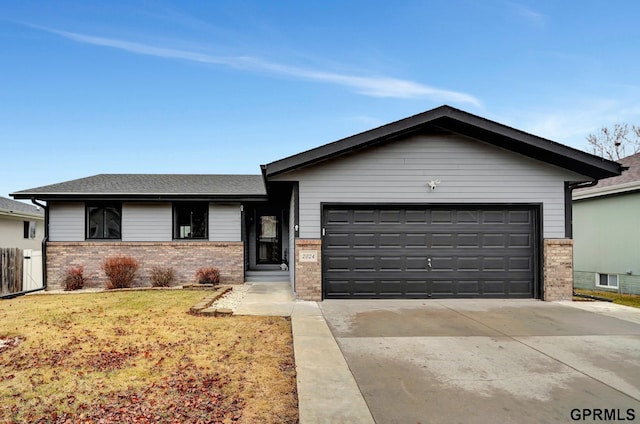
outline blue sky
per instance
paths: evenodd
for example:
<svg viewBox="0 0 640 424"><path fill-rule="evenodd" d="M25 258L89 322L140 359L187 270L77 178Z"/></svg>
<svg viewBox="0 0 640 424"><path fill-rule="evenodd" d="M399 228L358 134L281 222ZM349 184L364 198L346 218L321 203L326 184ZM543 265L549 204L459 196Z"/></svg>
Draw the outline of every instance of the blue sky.
<svg viewBox="0 0 640 424"><path fill-rule="evenodd" d="M101 173L259 173L259 165L445 104L584 150L588 149L585 136L603 126L621 122L640 124L640 1L495 1L491 0L395 1L58 1L6 0L0 2L0 196L19 190Z"/></svg>

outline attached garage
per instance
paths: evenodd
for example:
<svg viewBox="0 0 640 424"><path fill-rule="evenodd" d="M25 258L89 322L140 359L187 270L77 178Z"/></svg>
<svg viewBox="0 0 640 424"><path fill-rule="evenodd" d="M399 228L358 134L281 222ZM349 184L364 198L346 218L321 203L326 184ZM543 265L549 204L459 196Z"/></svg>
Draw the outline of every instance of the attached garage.
<svg viewBox="0 0 640 424"><path fill-rule="evenodd" d="M573 284L573 249L571 229L571 190L622 173L619 164L448 106L443 106L264 165L262 169L270 193L277 190L276 184L288 184L293 188L290 199L289 262L290 275L298 298L308 300L355 298L530 298L550 300L571 299Z"/></svg>
<svg viewBox="0 0 640 424"><path fill-rule="evenodd" d="M325 205L323 209L323 236L322 253L324 299L351 298L528 298L535 297L539 289L535 284L539 265L538 207L527 205L385 205Z"/></svg>

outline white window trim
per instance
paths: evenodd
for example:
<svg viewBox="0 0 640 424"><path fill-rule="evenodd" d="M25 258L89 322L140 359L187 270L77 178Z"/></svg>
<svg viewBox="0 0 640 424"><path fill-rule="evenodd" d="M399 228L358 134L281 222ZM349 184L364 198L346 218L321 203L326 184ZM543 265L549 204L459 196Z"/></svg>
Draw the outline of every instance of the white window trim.
<svg viewBox="0 0 640 424"><path fill-rule="evenodd" d="M611 289L618 289L619 287L619 275L617 274L600 273L596 273L595 278L595 283L596 287ZM610 282L610 276L615 276L616 278L616 284L615 286L611 285L600 285L600 276L602 275L607 275L607 281Z"/></svg>

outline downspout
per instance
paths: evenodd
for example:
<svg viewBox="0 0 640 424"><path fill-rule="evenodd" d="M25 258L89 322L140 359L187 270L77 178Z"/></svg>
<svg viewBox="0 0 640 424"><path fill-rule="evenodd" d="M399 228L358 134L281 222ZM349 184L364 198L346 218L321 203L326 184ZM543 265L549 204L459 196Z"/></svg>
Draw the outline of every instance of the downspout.
<svg viewBox="0 0 640 424"><path fill-rule="evenodd" d="M573 183L565 183L565 238L573 238L573 223L572 225L573 217L573 208L572 193L574 189L592 187L598 184L599 180L595 178L594 180L585 182Z"/></svg>
<svg viewBox="0 0 640 424"><path fill-rule="evenodd" d="M47 250L46 248L48 240L49 232L49 210L47 205L40 203L36 201L35 196L30 199L32 203L37 206L43 208L45 214L45 218L44 237L42 243L42 271L43 285L42 290L46 290L47 286Z"/></svg>

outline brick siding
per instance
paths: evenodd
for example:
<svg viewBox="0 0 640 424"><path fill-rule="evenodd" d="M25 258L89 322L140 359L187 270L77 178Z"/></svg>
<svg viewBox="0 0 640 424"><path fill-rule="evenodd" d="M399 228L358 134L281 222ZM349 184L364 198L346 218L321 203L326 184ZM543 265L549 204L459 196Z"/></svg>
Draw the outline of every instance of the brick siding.
<svg viewBox="0 0 640 424"><path fill-rule="evenodd" d="M544 239L544 301L567 300L571 300L573 291L573 240L569 239Z"/></svg>
<svg viewBox="0 0 640 424"><path fill-rule="evenodd" d="M133 283L133 287L143 287L152 285L149 279L151 267L156 266L172 267L177 275L174 285L195 283L195 273L198 268L212 266L220 268L222 284L244 283L244 242L47 242L47 290L62 289L64 274L70 266L83 266L87 281L84 287L104 287L107 279L100 266L106 257L121 255L130 256L138 260L140 264L137 275Z"/></svg>
<svg viewBox="0 0 640 424"><path fill-rule="evenodd" d="M322 269L321 240L317 239L295 239L295 250L296 254L295 263L295 277L296 297L301 300L322 301ZM300 261L300 255L302 251L315 251L317 255L317 262L306 262Z"/></svg>

